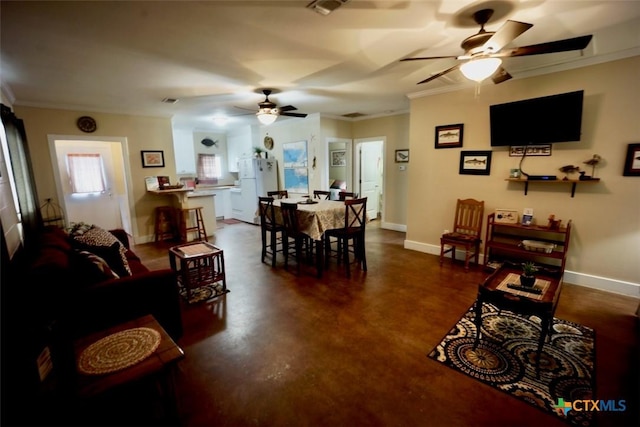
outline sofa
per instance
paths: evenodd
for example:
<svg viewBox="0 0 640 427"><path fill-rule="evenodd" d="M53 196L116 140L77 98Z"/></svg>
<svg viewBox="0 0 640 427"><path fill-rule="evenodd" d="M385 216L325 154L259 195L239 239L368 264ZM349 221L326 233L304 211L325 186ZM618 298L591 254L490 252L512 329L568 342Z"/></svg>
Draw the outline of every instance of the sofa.
<svg viewBox="0 0 640 427"><path fill-rule="evenodd" d="M34 312L46 322L55 322L57 330L67 337L73 339L151 313L174 340L179 340L183 331L179 296L175 272L170 269L150 271L130 248L128 236L124 230L102 230L96 226L91 227L91 232L99 232L105 242L103 246L88 244L60 228L51 226L44 228L30 250L25 273L26 283L34 284L36 292L32 294ZM120 254L123 258L120 264L117 259Z"/></svg>

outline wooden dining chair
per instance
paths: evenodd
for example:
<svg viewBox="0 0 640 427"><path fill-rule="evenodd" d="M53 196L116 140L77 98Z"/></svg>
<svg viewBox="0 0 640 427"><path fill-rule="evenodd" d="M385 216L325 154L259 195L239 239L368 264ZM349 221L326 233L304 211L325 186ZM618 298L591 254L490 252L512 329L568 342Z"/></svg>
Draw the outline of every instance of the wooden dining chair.
<svg viewBox="0 0 640 427"><path fill-rule="evenodd" d="M343 201L347 199L356 199L358 196L358 194L354 192L352 192L340 191L338 194L340 202L341 201Z"/></svg>
<svg viewBox="0 0 640 427"><path fill-rule="evenodd" d="M313 195L314 195L314 199L329 200L331 195L331 193L330 191L318 190L314 190Z"/></svg>
<svg viewBox="0 0 640 427"><path fill-rule="evenodd" d="M274 197L265 197L259 196L259 213L261 230L262 244L262 249L261 260L264 264L266 256L271 256L271 263L274 268L276 265L276 256L277 252L281 252L286 256L284 252L285 236L285 229L283 224L276 223L275 211L273 203Z"/></svg>
<svg viewBox="0 0 640 427"><path fill-rule="evenodd" d="M267 196L272 197L279 199L284 199L289 197L288 195L288 191L286 190L276 190L274 191L269 191L267 192Z"/></svg>
<svg viewBox="0 0 640 427"><path fill-rule="evenodd" d="M346 276L350 278L350 253L354 253L354 259L359 265L363 271L367 271L366 253L365 249L366 211L367 197L357 199L348 199L344 200L345 210L345 216L344 227L336 229L326 230L324 234L325 258L325 266L328 268L333 251L331 238L336 238L336 249L335 251L338 264L344 263L346 271Z"/></svg>
<svg viewBox="0 0 640 427"><path fill-rule="evenodd" d="M303 259L311 259L313 255L313 243L307 234L302 232L300 228L298 203L291 203L281 202L280 206L282 214L285 233L285 239L283 244L285 261L285 269L287 269L289 264L289 256L295 257L296 263L296 273L300 274ZM322 272L321 268L318 268L317 274L320 278Z"/></svg>
<svg viewBox="0 0 640 427"><path fill-rule="evenodd" d="M469 261L473 256L476 266L479 262L479 256L481 240L481 231L483 223L484 209L484 201L480 201L473 199L457 199L454 223L452 231L441 236L440 264L442 265L445 254L451 252L452 260L455 261L456 257L456 247L463 247L465 251L465 258L464 267L467 272L469 269Z"/></svg>

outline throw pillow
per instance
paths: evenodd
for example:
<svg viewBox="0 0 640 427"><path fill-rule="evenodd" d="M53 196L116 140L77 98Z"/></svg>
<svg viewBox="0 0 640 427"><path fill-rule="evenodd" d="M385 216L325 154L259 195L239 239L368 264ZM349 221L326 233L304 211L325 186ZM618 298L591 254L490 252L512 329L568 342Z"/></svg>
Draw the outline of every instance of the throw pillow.
<svg viewBox="0 0 640 427"><path fill-rule="evenodd" d="M81 233L72 236L77 245L78 249L89 251L102 258L108 263L109 267L121 277L131 275L131 273L126 256L126 249L122 243L112 234L108 231L94 225L91 228Z"/></svg>
<svg viewBox="0 0 640 427"><path fill-rule="evenodd" d="M114 271L113 271L105 260L92 252L80 250L76 252L82 265L80 268L81 273L85 276L92 282L98 282L109 279L119 278L119 275Z"/></svg>

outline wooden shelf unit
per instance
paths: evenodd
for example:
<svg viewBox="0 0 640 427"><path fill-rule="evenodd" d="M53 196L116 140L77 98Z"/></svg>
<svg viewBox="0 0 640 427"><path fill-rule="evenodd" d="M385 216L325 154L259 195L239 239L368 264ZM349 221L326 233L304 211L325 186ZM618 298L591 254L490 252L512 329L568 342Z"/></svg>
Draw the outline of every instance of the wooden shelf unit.
<svg viewBox="0 0 640 427"><path fill-rule="evenodd" d="M558 180L532 180L517 178L508 178L504 180L511 182L524 183L524 195L527 195L528 191L529 183L544 184L571 184L571 197L573 198L575 194L576 185L579 183L583 184L592 184L601 182L599 178L595 178L587 180L566 179Z"/></svg>
<svg viewBox="0 0 640 427"><path fill-rule="evenodd" d="M495 223L495 212L488 215L484 249L484 264L486 268L490 262L513 262L532 261L550 273L560 273L564 272L570 237L572 222L568 221L566 225L556 230L552 230L544 226L534 225L526 226L519 223L512 224L500 223ZM555 244L555 248L549 253L527 250L521 244L523 240L532 240Z"/></svg>

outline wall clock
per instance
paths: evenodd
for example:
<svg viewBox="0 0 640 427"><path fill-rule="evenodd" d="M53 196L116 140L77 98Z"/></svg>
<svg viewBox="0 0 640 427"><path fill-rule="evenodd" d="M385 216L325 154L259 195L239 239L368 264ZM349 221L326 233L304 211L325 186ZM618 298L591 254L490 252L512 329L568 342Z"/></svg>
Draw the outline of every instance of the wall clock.
<svg viewBox="0 0 640 427"><path fill-rule="evenodd" d="M264 145L268 150L272 150L274 145L274 139L267 135L264 139Z"/></svg>
<svg viewBox="0 0 640 427"><path fill-rule="evenodd" d="M89 116L83 116L77 119L77 127L82 131L87 133L91 133L95 131L97 128L96 120Z"/></svg>

